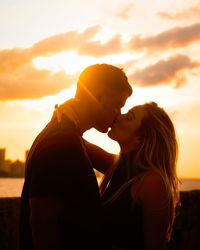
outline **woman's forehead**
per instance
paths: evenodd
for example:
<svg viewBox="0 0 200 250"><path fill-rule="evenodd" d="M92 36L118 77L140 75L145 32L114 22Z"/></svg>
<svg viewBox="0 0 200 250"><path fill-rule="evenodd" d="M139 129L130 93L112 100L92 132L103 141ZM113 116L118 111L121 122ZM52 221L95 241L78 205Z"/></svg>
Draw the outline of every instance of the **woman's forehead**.
<svg viewBox="0 0 200 250"><path fill-rule="evenodd" d="M142 105L139 105L132 107L129 111L135 112L134 111L142 110L143 108L143 106Z"/></svg>
<svg viewBox="0 0 200 250"><path fill-rule="evenodd" d="M140 117L141 116L142 117L148 114L147 113L147 112L144 105L138 105L136 106L135 106L129 110L129 112L133 112L135 115Z"/></svg>

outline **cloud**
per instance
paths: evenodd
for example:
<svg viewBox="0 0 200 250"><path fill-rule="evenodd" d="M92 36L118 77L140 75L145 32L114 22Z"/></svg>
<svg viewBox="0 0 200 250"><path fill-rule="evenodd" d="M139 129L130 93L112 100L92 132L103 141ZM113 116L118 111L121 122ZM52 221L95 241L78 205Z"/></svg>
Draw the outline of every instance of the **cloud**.
<svg viewBox="0 0 200 250"><path fill-rule="evenodd" d="M173 57L171 57L167 60L161 60L154 64L147 67L143 69L139 69L129 76L130 82L133 82L134 85L142 87L146 87L167 84L173 84L175 88L179 88L185 84L187 80L184 74L185 69L186 70L191 70L195 68L200 67L200 62L191 61L189 57L185 55L177 55Z"/></svg>
<svg viewBox="0 0 200 250"><path fill-rule="evenodd" d="M77 50L78 54L81 55L86 55L96 57L102 57L111 54L116 54L121 52L124 50L123 45L123 43L121 39L121 35L116 35L113 37L105 43L103 44L102 45L100 41L85 42L85 43L83 42L79 48Z"/></svg>
<svg viewBox="0 0 200 250"><path fill-rule="evenodd" d="M99 25L95 25L86 29L86 30L81 33L79 33L76 31L70 31L62 34L58 34L40 41L37 43L32 47L33 55L47 56L53 54L59 53L59 52L71 50L75 50L81 46L81 44L95 37L95 35L99 32L101 28Z"/></svg>
<svg viewBox="0 0 200 250"><path fill-rule="evenodd" d="M122 52L125 48L120 35L116 35L106 42L107 43L102 44L99 40L95 41L91 41L101 29L100 25L96 25L86 29L81 33L74 31L70 31L62 34L58 34L47 38L35 43L32 47L28 48L17 48L0 50L0 72L11 72L16 69L22 65L29 63L35 58L39 56L45 56L43 57L51 56L64 51L68 51L72 50L77 51L78 54L82 55L86 55L96 57L100 57L108 55Z"/></svg>
<svg viewBox="0 0 200 250"><path fill-rule="evenodd" d="M99 40L94 40L96 35L102 28L98 25L92 26L81 32L75 31L70 31L65 33L52 36L35 43L31 48L23 48L4 49L0 50L0 100L9 100L20 99L39 98L43 96L55 94L68 87L76 81L78 75L70 76L63 71L55 73L48 70L39 70L34 67L32 60L39 56L48 56L56 54L63 51L74 50L80 55L86 55L96 57L103 57L112 54L116 54L127 51L131 49L136 51L145 49L152 50L165 50L171 47L177 47L186 46L196 41L200 40L200 22L189 26L167 30L157 35L144 38L138 37L133 37L129 43L123 42L121 35L117 34L112 37L106 42L102 44ZM132 74L133 81L137 80L137 84L142 86L145 85L167 84L175 78L176 83L176 87L182 86L186 79L184 73L177 75L176 72L182 72L186 69L190 69L197 66L198 62L192 62L188 57L179 55L166 61L161 61L142 70L138 70ZM129 71L130 66L135 63L135 59L125 63L125 68ZM168 72L171 66L171 72Z"/></svg>
<svg viewBox="0 0 200 250"><path fill-rule="evenodd" d="M134 3L130 3L125 6L124 7L121 11L116 14L115 16L120 18L126 20L129 18L130 12L135 6L135 5Z"/></svg>
<svg viewBox="0 0 200 250"><path fill-rule="evenodd" d="M157 50L162 51L166 50L170 48L179 48L188 46L193 43L199 41L200 41L200 23L196 23L189 26L183 27L178 27L170 29L153 36L144 37L138 36L133 36L129 43L130 49L137 51L141 51L145 49L149 51L155 51Z"/></svg>
<svg viewBox="0 0 200 250"><path fill-rule="evenodd" d="M39 70L35 68L32 62L33 59L39 56L48 56L56 54L63 51L71 50L75 50L80 54L84 54L97 57L120 52L122 49L122 43L120 35L113 36L110 40L103 44L98 41L91 41L101 29L100 25L96 25L86 29L80 33L76 31L70 31L65 33L52 36L35 43L31 48L17 48L0 50L0 100L28 99L39 98L48 95L56 94L62 90L67 88L76 81L78 75L70 76L63 71L55 73L48 70Z"/></svg>
<svg viewBox="0 0 200 250"><path fill-rule="evenodd" d="M132 50L136 51L140 51L145 49L151 51L160 51L172 48L184 47L200 40L200 22L186 27L179 27L165 31L156 35L147 37L133 36L130 42L126 43L122 41L121 35L117 34L103 44L99 40L91 41L102 28L98 25L92 26L80 33L76 31L70 31L65 33L52 36L35 43L32 47L23 49L19 48L8 49L0 50L0 72L11 72L24 64L30 63L35 58L39 56L51 56L63 51L75 50L79 55L87 55L95 57L100 57Z"/></svg>
<svg viewBox="0 0 200 250"><path fill-rule="evenodd" d="M125 72L130 71L136 63L138 63L139 60L137 59L132 59L127 61L124 63L119 63L114 65L116 66L123 69Z"/></svg>
<svg viewBox="0 0 200 250"><path fill-rule="evenodd" d="M51 71L47 70L37 70L32 63L21 66L13 72L5 72L0 74L0 100L3 101L7 100L26 99L31 99L40 98L44 96L51 95L58 93L62 90L68 88L71 84L75 83L76 76L69 76L63 71L55 73Z"/></svg>
<svg viewBox="0 0 200 250"><path fill-rule="evenodd" d="M188 99L190 100L185 101L169 108L168 109L168 110L173 117L176 122L186 123L185 122L187 121L186 125L189 129L188 122L192 123L198 127L199 129L200 119L200 101L198 100L194 100ZM198 132L200 135L200 132L198 128ZM190 118L188 121L188 117Z"/></svg>
<svg viewBox="0 0 200 250"><path fill-rule="evenodd" d="M29 63L35 58L39 56L48 56L53 55L60 52L70 50L75 50L79 48L81 44L95 37L95 35L99 32L101 28L99 25L95 25L86 29L81 34L76 31L70 31L65 33L52 36L42 40L36 43L30 48L23 49L19 48L0 50L0 72L6 72L4 71L10 72L17 69L17 68L24 64Z"/></svg>
<svg viewBox="0 0 200 250"><path fill-rule="evenodd" d="M157 13L158 16L164 19L175 20L182 20L195 19L199 19L200 17L200 9L199 5L197 5L188 9L178 11L170 12L171 13L163 11Z"/></svg>
<svg viewBox="0 0 200 250"><path fill-rule="evenodd" d="M0 73L3 72L11 72L17 68L18 67L24 64L29 63L32 58L33 58L32 56L31 49L27 49L13 48L15 49L10 49L0 50Z"/></svg>
<svg viewBox="0 0 200 250"><path fill-rule="evenodd" d="M31 48L17 48L0 50L0 100L29 99L40 98L44 96L56 94L62 90L68 88L71 84L75 83L77 76L69 76L63 71L55 73L48 70L39 70L35 68L32 62L33 59L39 56L46 56L53 55L60 52L68 50L75 50L79 48L81 44L95 37L101 28L99 25L95 25L86 29L80 33L76 31L70 31L65 33L52 36L35 43Z"/></svg>

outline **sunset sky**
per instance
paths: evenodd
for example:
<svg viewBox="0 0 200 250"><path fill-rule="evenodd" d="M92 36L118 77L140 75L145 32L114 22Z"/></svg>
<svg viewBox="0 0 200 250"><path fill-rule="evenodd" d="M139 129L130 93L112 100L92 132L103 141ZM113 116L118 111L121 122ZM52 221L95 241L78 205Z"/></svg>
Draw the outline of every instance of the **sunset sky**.
<svg viewBox="0 0 200 250"><path fill-rule="evenodd" d="M132 106L152 100L156 102L167 110L175 124L178 136L180 151L178 166L178 177L200 177L200 1L195 0L85 0L8 0L1 1L0 20L0 148L6 148L6 158L24 160L25 150L30 147L35 137L46 124L50 120L55 104L59 104L74 96L78 76L85 67L97 63L109 63L123 68L126 73L133 88L133 94L128 100L121 112L125 112ZM108 151L117 153L119 149L117 144L104 135L92 129L84 134L85 138L103 147Z"/></svg>

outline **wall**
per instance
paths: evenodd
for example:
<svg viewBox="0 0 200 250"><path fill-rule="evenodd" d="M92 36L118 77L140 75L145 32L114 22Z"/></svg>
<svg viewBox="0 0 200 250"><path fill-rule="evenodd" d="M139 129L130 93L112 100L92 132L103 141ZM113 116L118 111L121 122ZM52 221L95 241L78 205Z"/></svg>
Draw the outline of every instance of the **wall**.
<svg viewBox="0 0 200 250"><path fill-rule="evenodd" d="M195 190L191 191L180 192L181 203L181 207L177 208L177 216L175 221L174 228L171 241L167 247L167 250L200 250L200 190ZM0 198L0 250L18 250L18 228L19 218L20 202L20 198Z"/></svg>

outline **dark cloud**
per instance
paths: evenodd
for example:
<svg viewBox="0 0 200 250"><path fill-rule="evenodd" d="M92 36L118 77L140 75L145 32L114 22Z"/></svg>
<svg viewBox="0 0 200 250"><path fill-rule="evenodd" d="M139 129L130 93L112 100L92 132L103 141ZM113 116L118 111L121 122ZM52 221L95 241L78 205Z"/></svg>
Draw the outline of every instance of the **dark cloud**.
<svg viewBox="0 0 200 250"><path fill-rule="evenodd" d="M135 7L135 4L134 3L130 3L126 5L125 5L122 10L115 15L116 17L126 20L128 19L130 15L130 11Z"/></svg>
<svg viewBox="0 0 200 250"><path fill-rule="evenodd" d="M145 49L150 52L157 51L157 50L162 51L172 48L178 48L185 47L195 42L200 41L200 23L196 23L189 26L183 27L178 27L171 29L167 30L156 35L145 37L137 36L133 36L129 44L130 48L131 49L137 51L141 51Z"/></svg>
<svg viewBox="0 0 200 250"><path fill-rule="evenodd" d="M174 87L178 88L184 85L186 81L186 76L185 78L184 71L187 70L191 70L195 68L200 67L200 62L194 62L190 60L190 58L184 55L177 55L173 57L172 57L167 60L161 60L158 62L143 69L139 69L129 76L130 82L132 82L137 86L146 87L167 84L173 84Z"/></svg>
<svg viewBox="0 0 200 250"><path fill-rule="evenodd" d="M5 72L0 74L0 100L3 101L7 100L26 99L31 99L40 98L44 96L51 95L58 93L62 90L68 88L71 84L75 83L76 76L69 76L63 71L55 73L51 71L47 70L37 70L33 64L26 64L11 72Z"/></svg>

